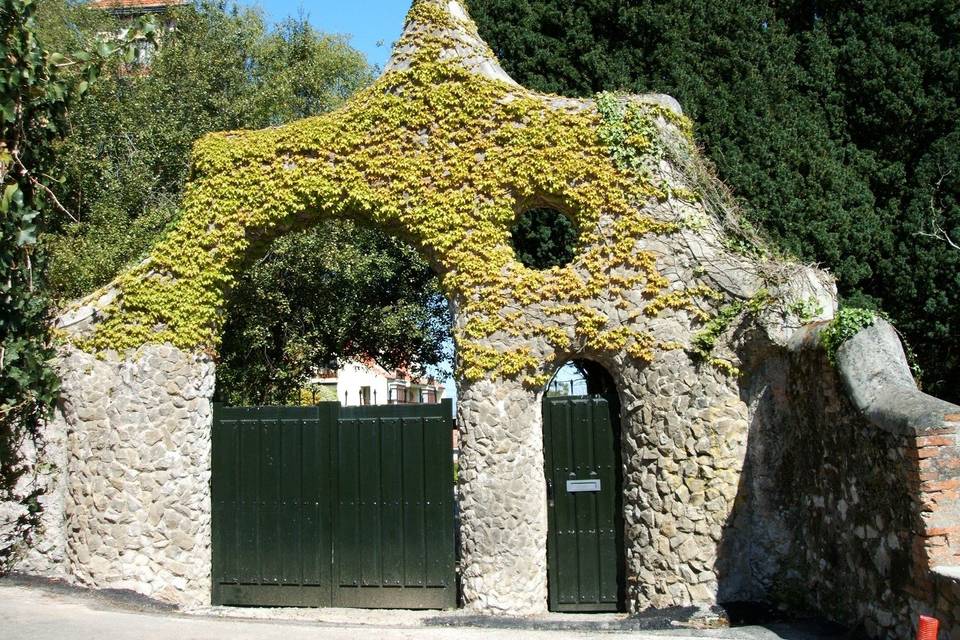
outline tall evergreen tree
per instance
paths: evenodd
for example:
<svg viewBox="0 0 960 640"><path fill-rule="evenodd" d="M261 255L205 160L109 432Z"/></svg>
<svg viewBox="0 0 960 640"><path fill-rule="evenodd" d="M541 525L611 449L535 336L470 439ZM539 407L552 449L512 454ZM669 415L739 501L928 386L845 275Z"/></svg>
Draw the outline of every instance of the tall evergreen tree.
<svg viewBox="0 0 960 640"><path fill-rule="evenodd" d="M960 237L960 112L960 3L950 0L869 1L856 3L803 0L470 0L471 11L482 33L510 73L521 83L545 91L584 96L603 90L668 93L676 97L696 123L697 138L743 204L746 216L788 251L832 270L846 303L879 307L889 312L920 358L928 391L960 400L960 253L936 234Z"/></svg>

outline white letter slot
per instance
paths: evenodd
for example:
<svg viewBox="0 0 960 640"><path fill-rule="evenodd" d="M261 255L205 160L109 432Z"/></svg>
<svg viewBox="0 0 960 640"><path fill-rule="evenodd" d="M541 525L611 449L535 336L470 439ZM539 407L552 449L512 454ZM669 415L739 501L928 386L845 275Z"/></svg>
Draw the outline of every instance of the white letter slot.
<svg viewBox="0 0 960 640"><path fill-rule="evenodd" d="M566 488L569 493L586 492L597 492L601 491L601 482L598 478L591 480L568 480L566 483Z"/></svg>

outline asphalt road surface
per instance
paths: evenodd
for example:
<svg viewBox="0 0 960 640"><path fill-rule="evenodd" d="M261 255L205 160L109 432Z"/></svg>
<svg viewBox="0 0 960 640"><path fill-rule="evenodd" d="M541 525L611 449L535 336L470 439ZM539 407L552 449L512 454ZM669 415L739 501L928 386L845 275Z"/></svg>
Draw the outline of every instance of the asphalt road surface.
<svg viewBox="0 0 960 640"><path fill-rule="evenodd" d="M840 637L797 626L743 627L731 629L611 632L599 630L540 630L520 627L507 629L465 625L431 626L422 615L405 615L413 612L367 612L360 610L343 613L333 621L284 619L256 619L188 614L118 597L70 588L20 584L0 579L0 640L350 640L355 639L400 640L544 640L603 639L670 640L720 638L732 640L810 640ZM267 616L263 610L248 610L251 616ZM244 610L230 612L231 616L244 616ZM276 614L288 618L291 614Z"/></svg>

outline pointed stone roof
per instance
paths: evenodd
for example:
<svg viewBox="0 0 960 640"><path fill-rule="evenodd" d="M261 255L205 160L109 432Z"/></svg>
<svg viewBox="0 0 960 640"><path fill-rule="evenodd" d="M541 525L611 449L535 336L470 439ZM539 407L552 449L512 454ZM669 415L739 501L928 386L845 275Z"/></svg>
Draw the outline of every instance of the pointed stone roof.
<svg viewBox="0 0 960 640"><path fill-rule="evenodd" d="M502 81L515 86L520 87L503 69L493 52L480 36L476 26L462 3L457 0L416 0L408 13L403 33L397 43L385 68L385 73L408 69L417 51L425 46L440 45L440 59L445 61L456 60L467 70L489 79Z"/></svg>

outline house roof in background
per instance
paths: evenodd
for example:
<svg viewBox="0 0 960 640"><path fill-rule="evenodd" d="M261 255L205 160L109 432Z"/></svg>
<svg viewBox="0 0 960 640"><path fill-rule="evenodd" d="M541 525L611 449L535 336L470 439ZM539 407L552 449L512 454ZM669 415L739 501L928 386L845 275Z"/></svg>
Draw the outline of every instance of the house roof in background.
<svg viewBox="0 0 960 640"><path fill-rule="evenodd" d="M392 370L388 370L382 367L372 358L362 358L355 360L346 360L341 363L340 370L326 369L319 371L317 376L310 380L311 383L323 380L327 381L336 380L341 369L347 366L362 366L375 375L384 379L389 382L405 382L415 385L436 388L440 394L446 387L432 375L415 376L405 368L400 368Z"/></svg>
<svg viewBox="0 0 960 640"><path fill-rule="evenodd" d="M114 13L135 14L155 13L171 7L187 4L188 0L91 0L88 5L91 8L106 10Z"/></svg>

